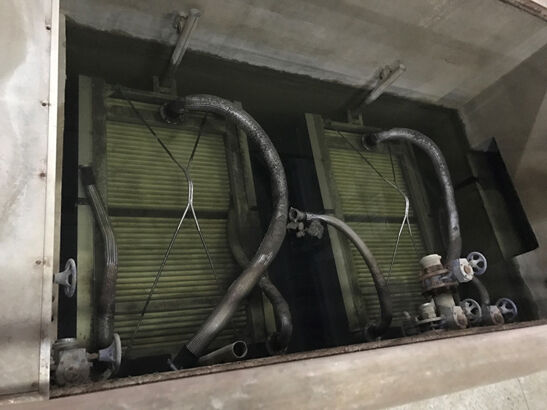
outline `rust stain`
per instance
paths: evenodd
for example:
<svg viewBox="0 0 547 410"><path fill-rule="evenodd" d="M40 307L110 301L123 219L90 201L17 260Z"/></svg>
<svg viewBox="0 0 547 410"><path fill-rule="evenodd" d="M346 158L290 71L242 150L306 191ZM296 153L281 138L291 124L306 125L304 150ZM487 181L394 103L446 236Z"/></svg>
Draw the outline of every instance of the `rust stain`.
<svg viewBox="0 0 547 410"><path fill-rule="evenodd" d="M324 357L388 347L398 346L415 343L458 337L543 325L547 324L547 319L493 326L487 326L458 330L431 332L415 336L359 344L284 355L254 359L238 362L207 366L192 369L166 372L104 381L77 386L65 387L61 388L52 386L50 393L50 398L55 398L88 393L118 388L145 384L229 371L249 368Z"/></svg>

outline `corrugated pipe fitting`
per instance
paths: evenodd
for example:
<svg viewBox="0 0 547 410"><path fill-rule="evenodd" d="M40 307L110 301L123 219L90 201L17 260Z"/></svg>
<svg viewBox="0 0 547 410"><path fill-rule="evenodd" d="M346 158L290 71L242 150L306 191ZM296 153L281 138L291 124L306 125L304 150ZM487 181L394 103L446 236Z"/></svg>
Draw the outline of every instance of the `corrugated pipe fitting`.
<svg viewBox="0 0 547 410"><path fill-rule="evenodd" d="M277 254L285 237L288 208L288 189L284 169L280 158L271 141L265 132L255 120L244 110L225 99L209 95L191 95L169 103L163 108L164 114L171 118L176 115L180 115L187 111L209 113L222 116L245 133L258 152L269 171L273 199L274 203L271 220L265 235L249 265L231 285L222 299L198 331L172 361L177 368L195 366L199 358L210 343L225 327L233 316L241 302L249 295Z"/></svg>
<svg viewBox="0 0 547 410"><path fill-rule="evenodd" d="M184 116L184 100L176 100L165 104L160 107L160 116L166 123L173 124L179 124L183 122Z"/></svg>
<svg viewBox="0 0 547 410"><path fill-rule="evenodd" d="M448 214L448 243L447 256L444 262L448 265L452 261L460 258L461 252L461 238L458 215L453 187L446 161L440 149L431 139L419 132L414 130L403 128L395 128L390 130L369 134L362 137L362 143L365 148L372 148L380 143L392 141L407 141L420 148L430 157L439 180L443 191L446 207Z"/></svg>
<svg viewBox="0 0 547 410"><path fill-rule="evenodd" d="M104 267L102 276L99 280L99 291L97 296L96 313L94 324L95 337L98 349L104 349L112 344L114 336L114 322L115 304L116 286L118 267L118 254L116 241L110 220L105 206L99 191L96 186L95 179L92 168L88 166L84 166L80 168L80 176L85 192L102 235L104 250Z"/></svg>
<svg viewBox="0 0 547 410"><path fill-rule="evenodd" d="M448 245L445 265L450 266L451 262L460 258L461 254L462 244L459 222L459 217L456 204L454 191L450 175L446 161L440 149L431 139L419 132L414 130L403 128L395 128L390 130L366 135L362 137L362 143L365 148L369 149L383 142L400 140L409 142L423 150L430 157L443 191L448 216L447 233ZM475 276L471 282L477 289L481 298L481 305L489 305L489 295L487 290L478 278Z"/></svg>
<svg viewBox="0 0 547 410"><path fill-rule="evenodd" d="M259 286L272 305L274 312L278 331L270 335L266 342L267 350L271 355L285 353L290 342L293 330L292 317L288 303L276 286L272 282L265 273L260 279L258 283ZM230 249L234 258L243 270L249 265L250 261L240 242L233 208L228 211L227 234Z"/></svg>
<svg viewBox="0 0 547 410"><path fill-rule="evenodd" d="M381 316L377 324L372 324L366 327L365 335L367 339L373 340L379 337L389 329L392 319L392 312L393 308L391 294L381 271L373 254L364 242L350 226L340 219L330 215L307 213L291 207L289 211L289 217L292 222L309 222L315 220L319 220L333 227L343 234L356 248L362 257L370 272L377 293L380 306Z"/></svg>

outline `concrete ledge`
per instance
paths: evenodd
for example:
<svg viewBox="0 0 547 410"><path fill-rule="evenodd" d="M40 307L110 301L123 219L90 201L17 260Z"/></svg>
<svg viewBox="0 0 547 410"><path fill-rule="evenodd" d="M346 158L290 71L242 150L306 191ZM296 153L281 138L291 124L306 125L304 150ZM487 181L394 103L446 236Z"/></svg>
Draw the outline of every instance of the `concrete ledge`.
<svg viewBox="0 0 547 410"><path fill-rule="evenodd" d="M100 402L102 407L154 408L215 408L230 409L253 408L374 408L398 405L527 375L547 369L547 325L516 329L384 348L261 366L141 385L56 399L48 402L25 405L25 408L71 409L76 406L81 409L95 409Z"/></svg>

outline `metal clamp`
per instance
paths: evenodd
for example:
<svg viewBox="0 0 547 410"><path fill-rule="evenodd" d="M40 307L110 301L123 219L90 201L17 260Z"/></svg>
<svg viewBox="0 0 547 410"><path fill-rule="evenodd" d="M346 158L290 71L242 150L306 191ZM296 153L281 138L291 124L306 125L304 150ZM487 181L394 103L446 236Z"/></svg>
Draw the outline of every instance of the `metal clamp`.
<svg viewBox="0 0 547 410"><path fill-rule="evenodd" d="M506 322L510 322L515 320L518 315L518 309L515 303L511 299L507 298L500 298L496 303L496 305L500 311L504 318Z"/></svg>
<svg viewBox="0 0 547 410"><path fill-rule="evenodd" d="M480 276L486 272L487 268L487 259L482 253L478 252L472 252L468 254L466 259L468 260L470 265L473 270L474 275Z"/></svg>
<svg viewBox="0 0 547 410"><path fill-rule="evenodd" d="M77 269L75 261L71 258L67 260L65 266L65 270L54 275L54 283L64 287L64 292L67 297L71 298L74 294L76 289L77 283Z"/></svg>
<svg viewBox="0 0 547 410"><path fill-rule="evenodd" d="M297 238L301 238L307 235L320 239L323 237L324 232L325 228L320 221L316 219L308 221L305 213L294 208L291 208L289 212L289 221L287 225L287 230L295 230Z"/></svg>

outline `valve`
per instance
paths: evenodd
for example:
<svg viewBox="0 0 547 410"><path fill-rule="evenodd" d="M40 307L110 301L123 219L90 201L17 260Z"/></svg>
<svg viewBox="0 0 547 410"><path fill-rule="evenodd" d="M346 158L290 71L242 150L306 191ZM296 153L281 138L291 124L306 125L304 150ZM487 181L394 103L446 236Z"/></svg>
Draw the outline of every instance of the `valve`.
<svg viewBox="0 0 547 410"><path fill-rule="evenodd" d="M468 254L466 259L467 259L473 271L474 275L480 276L486 272L487 266L487 260L485 256L481 253L476 251Z"/></svg>
<svg viewBox="0 0 547 410"><path fill-rule="evenodd" d="M121 340L118 334L114 332L113 340L110 346L103 349L99 350L98 355L98 361L110 364L112 370L112 374L115 374L118 370L120 366L122 357L122 351Z"/></svg>
<svg viewBox="0 0 547 410"><path fill-rule="evenodd" d="M486 306L482 306L483 317L482 318L482 323L486 325L502 325L505 321L500 309L494 305Z"/></svg>
<svg viewBox="0 0 547 410"><path fill-rule="evenodd" d="M496 303L496 305L500 311L504 318L506 322L512 322L517 318L518 314L518 309L515 303L511 299L507 298L500 298Z"/></svg>
<svg viewBox="0 0 547 410"><path fill-rule="evenodd" d="M473 278L474 272L468 260L464 258L459 258L461 259L456 259L450 262L449 269L452 274L456 280L461 283L470 282Z"/></svg>
<svg viewBox="0 0 547 410"><path fill-rule="evenodd" d="M74 338L62 338L54 342L51 349L51 369L53 373L56 384L60 386L69 385L83 384L88 382L90 378L90 372L92 365L87 356L85 348L80 347L79 342Z"/></svg>
<svg viewBox="0 0 547 410"><path fill-rule="evenodd" d="M67 260L65 266L65 270L54 275L54 283L55 283L64 288L64 292L67 297L71 298L74 294L76 289L77 283L77 270L75 260L71 258Z"/></svg>
<svg viewBox="0 0 547 410"><path fill-rule="evenodd" d="M481 322L482 318L482 311L481 307L479 303L473 299L468 298L461 301L460 305L469 323L473 325L477 325Z"/></svg>
<svg viewBox="0 0 547 410"><path fill-rule="evenodd" d="M295 230L297 238L301 238L307 235L320 239L323 237L324 232L324 228L320 221L316 219L310 220L312 221L307 220L305 213L296 209L291 207L289 211L289 222L287 225L287 230Z"/></svg>

